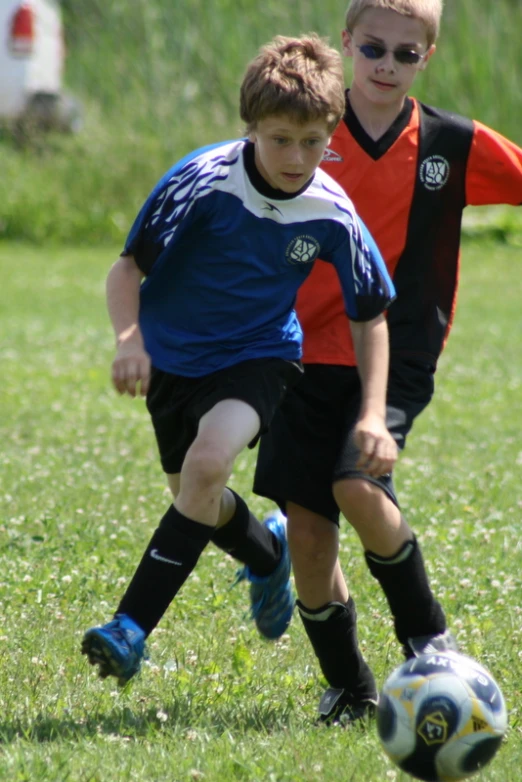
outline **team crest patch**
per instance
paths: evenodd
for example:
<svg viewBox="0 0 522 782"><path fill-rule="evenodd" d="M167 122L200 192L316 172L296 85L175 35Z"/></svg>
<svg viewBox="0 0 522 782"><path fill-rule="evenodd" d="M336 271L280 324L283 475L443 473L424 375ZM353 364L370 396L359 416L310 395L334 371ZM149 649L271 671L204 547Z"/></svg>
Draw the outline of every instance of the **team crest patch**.
<svg viewBox="0 0 522 782"><path fill-rule="evenodd" d="M288 262L293 264L312 263L318 257L320 250L320 245L314 237L306 235L301 235L292 240L288 246L285 254Z"/></svg>
<svg viewBox="0 0 522 782"><path fill-rule="evenodd" d="M450 172L450 166L448 161L443 157L439 155L432 155L424 160L421 164L419 174L421 182L427 189L432 191L439 190L444 187L448 180Z"/></svg>
<svg viewBox="0 0 522 782"><path fill-rule="evenodd" d="M322 162L342 162L343 160L342 156L330 148L326 148L324 152Z"/></svg>

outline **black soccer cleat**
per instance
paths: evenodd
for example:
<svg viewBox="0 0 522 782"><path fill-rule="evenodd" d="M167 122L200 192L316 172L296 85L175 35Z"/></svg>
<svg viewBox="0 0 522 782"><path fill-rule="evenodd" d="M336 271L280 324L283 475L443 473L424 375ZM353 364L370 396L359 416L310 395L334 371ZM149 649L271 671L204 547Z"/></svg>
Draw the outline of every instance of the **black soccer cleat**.
<svg viewBox="0 0 522 782"><path fill-rule="evenodd" d="M427 654L433 654L450 651L459 652L456 640L448 629L443 634L420 636L412 638L408 638L403 647L403 652L407 660L416 657Z"/></svg>
<svg viewBox="0 0 522 782"><path fill-rule="evenodd" d="M318 710L319 716L317 722L328 725L339 725L346 727L355 724L362 726L375 716L378 699L378 695L364 699L358 699L344 689L329 687L323 694L319 703Z"/></svg>

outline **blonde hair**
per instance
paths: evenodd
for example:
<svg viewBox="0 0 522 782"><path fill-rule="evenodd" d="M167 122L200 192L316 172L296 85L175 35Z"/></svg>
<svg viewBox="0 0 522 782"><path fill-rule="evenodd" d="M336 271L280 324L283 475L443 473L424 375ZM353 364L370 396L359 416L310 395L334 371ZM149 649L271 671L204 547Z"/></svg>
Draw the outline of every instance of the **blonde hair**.
<svg viewBox="0 0 522 782"><path fill-rule="evenodd" d="M429 47L436 41L439 31L443 7L443 0L351 0L346 12L345 21L345 26L348 31L352 32L362 14L366 9L371 8L390 10L404 16L412 17L421 21L426 26L427 42Z"/></svg>
<svg viewBox="0 0 522 782"><path fill-rule="evenodd" d="M345 91L342 58L338 51L330 47L327 40L313 33L298 38L278 36L261 48L258 55L248 66L240 88L240 115L246 126L247 133L251 132L259 121L271 116L288 115L301 124L318 119L325 119L329 133L333 132L344 114L345 108Z"/></svg>

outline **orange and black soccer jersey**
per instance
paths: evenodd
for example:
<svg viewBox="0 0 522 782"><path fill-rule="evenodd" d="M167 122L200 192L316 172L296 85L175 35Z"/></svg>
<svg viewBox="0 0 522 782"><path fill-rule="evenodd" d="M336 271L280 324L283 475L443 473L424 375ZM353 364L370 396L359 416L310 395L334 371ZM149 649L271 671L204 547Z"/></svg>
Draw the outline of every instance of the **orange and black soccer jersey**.
<svg viewBox="0 0 522 782"><path fill-rule="evenodd" d="M402 112L384 136L376 142L366 134L349 105L344 120L337 129L321 165L346 191L379 247L396 286L398 296L388 311L391 350L415 355L435 364L450 329L455 306L459 272L459 251L462 213L465 205L522 204L522 149L491 129L477 122L424 105L408 98ZM297 295L297 310L304 332L304 363L352 365L356 363L339 284L335 271L329 264L318 261Z"/></svg>

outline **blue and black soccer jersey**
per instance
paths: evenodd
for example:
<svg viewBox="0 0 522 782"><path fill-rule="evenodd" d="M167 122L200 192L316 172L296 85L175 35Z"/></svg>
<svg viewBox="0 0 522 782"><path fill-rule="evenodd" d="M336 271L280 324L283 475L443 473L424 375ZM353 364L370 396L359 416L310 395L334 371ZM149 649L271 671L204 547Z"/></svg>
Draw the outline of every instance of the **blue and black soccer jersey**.
<svg viewBox="0 0 522 782"><path fill-rule="evenodd" d="M301 356L302 333L294 309L295 295L318 257L335 265L341 284L347 315L354 320L371 320L383 311L394 297L394 288L373 240L358 219L347 195L325 172L318 170L312 180L295 195L272 189L258 173L254 161L254 146L249 141L237 140L194 152L175 165L160 181L147 200L130 231L123 254L132 254L145 276L140 295L140 325L153 365L164 371L195 378L246 360L270 357L297 361Z"/></svg>

